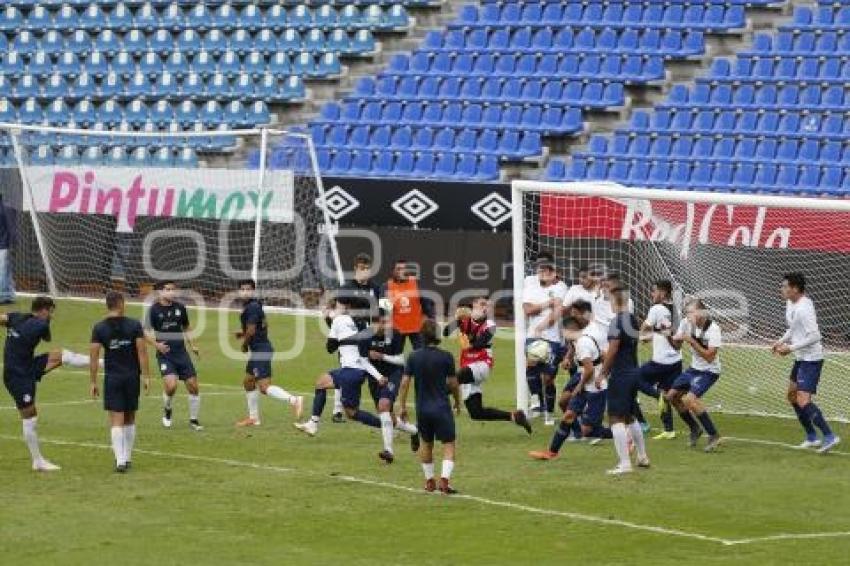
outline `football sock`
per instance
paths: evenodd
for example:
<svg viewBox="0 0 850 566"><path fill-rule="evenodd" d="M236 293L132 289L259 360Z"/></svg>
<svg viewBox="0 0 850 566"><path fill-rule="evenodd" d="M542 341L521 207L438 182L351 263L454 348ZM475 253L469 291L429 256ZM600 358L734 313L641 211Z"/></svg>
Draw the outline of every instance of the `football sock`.
<svg viewBox="0 0 850 566"><path fill-rule="evenodd" d="M190 420L196 420L198 419L201 402L200 394L191 395L191 393L188 397L189 411Z"/></svg>
<svg viewBox="0 0 850 566"><path fill-rule="evenodd" d="M623 423L616 423L611 426L612 435L620 467L630 467L631 463L629 455L628 443L626 425Z"/></svg>
<svg viewBox="0 0 850 566"><path fill-rule="evenodd" d="M833 432L824 418L820 408L815 403L811 402L803 408L813 424L819 429L820 429L824 437L833 437Z"/></svg>
<svg viewBox="0 0 850 566"><path fill-rule="evenodd" d="M390 412L383 412L379 414L382 437L384 449L385 450L391 453L393 452L393 434L394 436L392 418Z"/></svg>
<svg viewBox="0 0 850 566"><path fill-rule="evenodd" d="M312 412L313 420L318 421L318 420L322 413L326 404L327 392L325 389L316 389L314 393L314 397L313 401Z"/></svg>
<svg viewBox="0 0 850 566"><path fill-rule="evenodd" d="M634 421L629 425L636 452L639 459L647 459L645 440L640 422Z"/></svg>
<svg viewBox="0 0 850 566"><path fill-rule="evenodd" d="M672 408L669 402L665 400L664 410L661 412L660 417L663 425L664 431L668 432L672 432L674 428L672 412Z"/></svg>
<svg viewBox="0 0 850 566"><path fill-rule="evenodd" d="M286 403L290 404L294 402L294 397L289 393L280 387L275 385L272 385L267 388L266 392L269 397L279 400Z"/></svg>
<svg viewBox="0 0 850 566"><path fill-rule="evenodd" d="M679 414L681 418L688 426L691 432L699 432L699 426L696 422L689 410L684 411L680 411Z"/></svg>
<svg viewBox="0 0 850 566"><path fill-rule="evenodd" d="M418 433L417 427L411 423L404 421L398 418L394 428L400 430L409 434L414 435Z"/></svg>
<svg viewBox="0 0 850 566"><path fill-rule="evenodd" d="M697 416L700 423L707 434L711 436L714 436L718 434L716 429L707 411L705 411Z"/></svg>
<svg viewBox="0 0 850 566"><path fill-rule="evenodd" d="M164 392L163 395L163 405L164 409L169 410L173 409L172 408L173 402L173 395L168 395L168 394Z"/></svg>
<svg viewBox="0 0 850 566"><path fill-rule="evenodd" d="M575 419L570 426L570 430L572 433L574 438L579 439L583 437L581 425L578 419Z"/></svg>
<svg viewBox="0 0 850 566"><path fill-rule="evenodd" d="M434 478L434 462L429 463L423 463L421 464L424 475L427 481Z"/></svg>
<svg viewBox="0 0 850 566"><path fill-rule="evenodd" d="M639 423L643 423L647 422L639 404L635 403L634 408L634 415L636 419Z"/></svg>
<svg viewBox="0 0 850 566"><path fill-rule="evenodd" d="M129 462L131 460L136 434L136 424L126 425L123 427L124 443L123 450L124 448L124 462Z"/></svg>
<svg viewBox="0 0 850 566"><path fill-rule="evenodd" d="M37 417L33 417L22 420L22 425L23 437L31 455L33 463L39 463L43 458L40 452L38 437L36 429L37 423Z"/></svg>
<svg viewBox="0 0 850 566"><path fill-rule="evenodd" d="M334 392L334 401L333 414L338 414L343 413L343 407L341 399L341 390L335 387Z"/></svg>
<svg viewBox="0 0 850 566"><path fill-rule="evenodd" d="M815 440L817 436L816 431L809 416L805 410L796 403L792 403L792 406L800 423L804 429L808 440Z"/></svg>
<svg viewBox="0 0 850 566"><path fill-rule="evenodd" d="M554 383L546 384L545 391L546 401L545 405L548 413L553 414L555 409L556 395L556 389Z"/></svg>
<svg viewBox="0 0 850 566"><path fill-rule="evenodd" d="M74 367L89 367L90 357L86 355L77 353L67 350L62 350L62 364Z"/></svg>
<svg viewBox="0 0 850 566"><path fill-rule="evenodd" d="M558 453L569 435L571 428L571 424L561 421L555 430L548 450L553 453Z"/></svg>
<svg viewBox="0 0 850 566"><path fill-rule="evenodd" d="M352 418L357 421L364 425L376 428L381 428L381 422L379 418L375 415L371 413L364 411L358 409Z"/></svg>
<svg viewBox="0 0 850 566"><path fill-rule="evenodd" d="M453 471L454 466L454 462L452 460L448 460L444 459L442 462L442 466L441 477L446 479L450 478Z"/></svg>
<svg viewBox="0 0 850 566"><path fill-rule="evenodd" d="M246 391L246 398L248 407L249 417L257 422L259 419L259 398L260 394L259 390L256 389L251 391Z"/></svg>
<svg viewBox="0 0 850 566"><path fill-rule="evenodd" d="M122 426L111 426L111 439L112 447L115 459L117 465L122 465L126 464L124 444L124 431Z"/></svg>

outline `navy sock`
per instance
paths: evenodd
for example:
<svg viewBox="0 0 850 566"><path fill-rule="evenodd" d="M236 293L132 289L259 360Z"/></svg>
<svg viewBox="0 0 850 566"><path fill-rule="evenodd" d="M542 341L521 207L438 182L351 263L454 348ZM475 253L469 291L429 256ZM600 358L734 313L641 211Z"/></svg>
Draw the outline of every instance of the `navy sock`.
<svg viewBox="0 0 850 566"><path fill-rule="evenodd" d="M561 421L555 431L550 444L549 450L554 453L558 453L569 435L572 424Z"/></svg>
<svg viewBox="0 0 850 566"><path fill-rule="evenodd" d="M570 429L574 437L578 439L583 437L580 421L574 420L571 425Z"/></svg>
<svg viewBox="0 0 850 566"><path fill-rule="evenodd" d="M823 416L822 412L816 404L810 401L803 409L814 425L823 433L824 437L829 437L833 436L833 433Z"/></svg>
<svg viewBox="0 0 850 566"><path fill-rule="evenodd" d="M613 437L610 428L598 424L594 425L590 435L592 437L606 439L610 439Z"/></svg>
<svg viewBox="0 0 850 566"><path fill-rule="evenodd" d="M381 423L379 418L375 415L371 413L361 410L357 410L353 419L367 426L377 428L381 428Z"/></svg>
<svg viewBox="0 0 850 566"><path fill-rule="evenodd" d="M555 408L556 394L556 389L554 384L549 384L545 386L546 404L546 409L550 414L554 412Z"/></svg>
<svg viewBox="0 0 850 566"><path fill-rule="evenodd" d="M327 397L327 393L325 389L316 389L315 392L313 401L312 414L315 417L320 417L323 411L325 405Z"/></svg>
<svg viewBox="0 0 850 566"><path fill-rule="evenodd" d="M541 379L537 376L528 376L528 386L530 395L536 395L540 398L542 403L542 394Z"/></svg>
<svg viewBox="0 0 850 566"><path fill-rule="evenodd" d="M812 424L811 418L807 415L806 411L796 403L792 403L792 406L800 423L804 429L808 440L815 440L817 435L814 427Z"/></svg>
<svg viewBox="0 0 850 566"><path fill-rule="evenodd" d="M692 415L689 411L685 410L685 411L678 412L681 418L688 426L691 432L695 432L699 431L699 427L696 422Z"/></svg>
<svg viewBox="0 0 850 566"><path fill-rule="evenodd" d="M668 432L672 432L674 429L672 411L671 407L667 404L664 411L659 415L663 425L664 431Z"/></svg>
<svg viewBox="0 0 850 566"><path fill-rule="evenodd" d="M636 402L634 405L634 415L638 422L642 423L646 423L647 422L645 417L640 407Z"/></svg>
<svg viewBox="0 0 850 566"><path fill-rule="evenodd" d="M697 416L705 432L711 436L717 435L717 431L707 411Z"/></svg>

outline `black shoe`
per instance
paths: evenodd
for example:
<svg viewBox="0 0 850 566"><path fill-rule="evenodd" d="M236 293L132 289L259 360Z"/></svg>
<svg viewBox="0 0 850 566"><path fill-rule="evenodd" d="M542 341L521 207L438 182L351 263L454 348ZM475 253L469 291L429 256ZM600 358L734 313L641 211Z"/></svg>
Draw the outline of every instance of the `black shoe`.
<svg viewBox="0 0 850 566"><path fill-rule="evenodd" d="M126 473L128 469L127 464L116 464L114 472L118 473Z"/></svg>
<svg viewBox="0 0 850 566"><path fill-rule="evenodd" d="M447 478L440 478L439 483L439 490L442 494L449 495L456 494L459 492L452 486Z"/></svg>
<svg viewBox="0 0 850 566"><path fill-rule="evenodd" d="M699 439L703 434L702 429L695 429L691 430L689 440L689 446L692 448L696 447L697 443Z"/></svg>
<svg viewBox="0 0 850 566"><path fill-rule="evenodd" d="M132 467L132 463L131 461L127 461L125 464L125 468L128 472Z"/></svg>
<svg viewBox="0 0 850 566"><path fill-rule="evenodd" d="M378 455L378 457L386 463L388 464L392 464L394 460L394 456L392 452L386 450L382 450Z"/></svg>
<svg viewBox="0 0 850 566"><path fill-rule="evenodd" d="M191 428L195 431L202 431L204 428L197 419L191 419L189 422L190 428Z"/></svg>
<svg viewBox="0 0 850 566"><path fill-rule="evenodd" d="M337 424L344 423L345 419L342 413L335 413L332 417L332 422Z"/></svg>
<svg viewBox="0 0 850 566"><path fill-rule="evenodd" d="M420 447L420 437L418 433L410 435L410 447L412 452L417 453Z"/></svg>
<svg viewBox="0 0 850 566"><path fill-rule="evenodd" d="M532 428L524 412L522 411L516 411L514 414L513 420L516 425L524 428L526 432L530 435L532 434Z"/></svg>

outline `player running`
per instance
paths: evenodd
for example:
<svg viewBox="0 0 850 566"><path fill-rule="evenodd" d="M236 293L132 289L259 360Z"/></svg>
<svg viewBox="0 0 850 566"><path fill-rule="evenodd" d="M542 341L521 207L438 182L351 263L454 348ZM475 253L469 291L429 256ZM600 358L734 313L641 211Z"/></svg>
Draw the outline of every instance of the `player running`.
<svg viewBox="0 0 850 566"><path fill-rule="evenodd" d="M609 289L610 302L614 316L610 323L607 337L608 343L601 373L602 378L608 377L608 415L616 452L619 461L617 466L608 471L608 475L619 475L633 472L628 443L629 431L637 454L637 467L649 468L650 464L646 451L645 441L642 428L636 417L638 409L637 404L638 378L637 360L638 326L636 318L630 311L630 300L628 290L623 287L613 287Z"/></svg>
<svg viewBox="0 0 850 566"><path fill-rule="evenodd" d="M183 381L188 394L189 416L189 426L196 431L204 430L198 419L201 401L196 371L186 347L186 341L197 358L199 350L193 338L187 307L174 299L178 291L176 283L172 281L164 281L156 284L157 300L149 307L145 321L147 341L156 349L156 358L163 380L163 410L162 425L169 429L172 425L173 400L177 387L178 381Z"/></svg>
<svg viewBox="0 0 850 566"><path fill-rule="evenodd" d="M646 318L641 327L641 341L652 341L652 358L639 368L640 374L639 391L660 401L660 415L664 430L653 438L656 440L667 440L677 438L673 424L672 407L666 396L672 385L675 378L682 374L682 358L680 350L671 343L672 335L678 327L677 312L672 300L672 282L668 280L658 280L653 285L651 291L652 306L649 310Z"/></svg>
<svg viewBox="0 0 850 566"><path fill-rule="evenodd" d="M574 347L574 357L579 369L577 382L571 391L562 420L554 432L548 451L533 451L528 454L533 458L540 460L551 460L557 458L560 450L574 428L574 424L581 417L581 434L585 437L610 437L610 430L606 436L602 422L606 405L606 394L607 384L600 371L605 352L601 345L606 343L599 334L599 327L592 323L593 317L591 303L579 299L569 308L570 320L576 324L581 334L576 340Z"/></svg>
<svg viewBox="0 0 850 566"><path fill-rule="evenodd" d="M684 342L690 346L692 357L690 367L674 380L667 397L690 429L690 446L695 447L704 430L710 436L704 452L712 452L720 445L721 438L701 399L720 377L721 367L719 351L723 341L720 326L708 316L705 304L699 299L693 299L686 306L686 319L681 321L678 331L671 342L679 348Z"/></svg>
<svg viewBox="0 0 850 566"><path fill-rule="evenodd" d="M136 435L135 418L139 403L140 387L140 376L143 376L145 393L150 389L150 373L144 332L139 321L125 316L125 302L122 293L110 291L106 297L107 316L93 326L91 337L90 354L90 391L93 399L99 396L98 380L98 359L102 348L104 352L104 408L109 412L111 427L111 439L116 472L123 473L130 469L132 453Z"/></svg>
<svg viewBox="0 0 850 566"><path fill-rule="evenodd" d="M75 367L86 367L89 363L88 356L64 350L54 350L36 356L35 351L40 342L51 342L50 323L56 307L53 299L45 296L38 296L32 301L30 313L12 312L0 313L0 324L8 329L5 344L3 374L4 384L15 403L21 418L23 437L31 455L33 471L59 471L60 467L46 460L41 454L37 432L38 411L36 405L36 392L38 384L45 374L65 364Z"/></svg>
<svg viewBox="0 0 850 566"><path fill-rule="evenodd" d="M376 407L380 421L384 449L378 457L390 464L394 459L393 445L394 437L394 429L402 431L410 435L411 450L417 453L420 443L417 427L393 415L394 404L399 390L405 362L403 351L404 344L400 334L392 330L392 316L383 309L379 309L378 318L368 338L368 357L380 374L386 377L386 383L382 386L377 379L368 379L369 390Z"/></svg>
<svg viewBox="0 0 850 566"><path fill-rule="evenodd" d="M798 448L819 448L818 453L826 453L840 443L840 438L834 434L825 419L820 408L812 400L812 396L816 393L823 365L823 351L822 342L813 301L805 294L806 282L803 273L795 272L784 275L780 292L786 301L786 321L788 329L784 335L772 345L772 352L780 356L785 356L793 352L795 359L790 375L787 397L806 433L806 437ZM821 430L823 437L822 443L818 438L815 427Z"/></svg>
<svg viewBox="0 0 850 566"><path fill-rule="evenodd" d="M413 352L408 358L401 385L399 397L399 415L405 420L407 416L407 400L411 379L414 383L417 423L422 442L419 454L425 480L425 490L432 493L438 488L444 494L457 494L450 482L456 454L455 445L456 436L453 412L448 400L449 392L453 398L454 414L460 414L460 389L452 355L438 347L439 341L436 322L427 319L421 326L422 348ZM438 486L434 476L433 447L435 438L443 444L443 457L441 475Z"/></svg>
<svg viewBox="0 0 850 566"><path fill-rule="evenodd" d="M460 369L458 376L463 400L471 419L485 421L509 421L525 429L529 435L533 432L524 411L507 411L483 406L483 384L489 377L494 364L492 343L496 330L496 323L488 317L489 304L486 296L473 297L471 307L462 306L457 309L455 320L450 322L443 330L443 335L447 337L457 330L461 346L460 359Z"/></svg>
<svg viewBox="0 0 850 566"><path fill-rule="evenodd" d="M235 424L239 427L259 426L261 424L259 410L259 397L261 393L291 406L296 419L300 418L303 408L303 397L290 394L282 388L271 383L272 375L272 360L274 351L268 336L268 326L262 303L256 296L256 284L252 279L239 282L239 296L243 303L243 309L240 316L241 330L236 333L236 338L242 341L241 351L249 354L243 385L247 396L248 416Z"/></svg>

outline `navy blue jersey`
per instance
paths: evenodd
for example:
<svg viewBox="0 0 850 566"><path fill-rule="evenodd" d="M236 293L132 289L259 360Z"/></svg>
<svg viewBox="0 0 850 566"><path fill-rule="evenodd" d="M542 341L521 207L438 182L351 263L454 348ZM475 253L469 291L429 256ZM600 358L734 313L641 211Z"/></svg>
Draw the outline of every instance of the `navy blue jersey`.
<svg viewBox="0 0 850 566"><path fill-rule="evenodd" d="M389 337L382 333L373 333L368 344L368 350L375 351L386 355L395 356L403 353L404 343L403 335L397 332L392 332ZM401 366L384 361L371 361L376 369L384 376L388 376L402 368Z"/></svg>
<svg viewBox="0 0 850 566"><path fill-rule="evenodd" d="M141 372L140 364L137 353L136 340L143 337L143 331L141 323L137 320L122 316L120 317L108 317L94 325L92 330L91 343L98 343L104 347L104 364L106 377L138 377Z"/></svg>
<svg viewBox="0 0 850 566"><path fill-rule="evenodd" d="M370 323L373 316L377 314L380 289L371 279L363 283L353 279L345 282L336 292L335 296L340 299L346 300L349 307L348 313L354 320L360 330L365 329Z"/></svg>
<svg viewBox="0 0 850 566"><path fill-rule="evenodd" d="M266 316L263 309L262 303L256 299L250 299L244 306L240 318L243 333L249 325L254 324L256 328L255 333L248 343L249 348L253 351L259 348L266 348L270 346Z"/></svg>
<svg viewBox="0 0 850 566"><path fill-rule="evenodd" d="M450 410L450 405L448 400L449 390L447 382L448 378L456 376L454 357L450 353L433 346L427 346L413 352L408 358L406 365L405 374L413 378L416 395L416 406L417 412L432 412L446 410Z"/></svg>
<svg viewBox="0 0 850 566"><path fill-rule="evenodd" d="M169 305L164 305L159 302L150 305L146 322L147 326L155 331L157 341L163 342L169 346L171 352L180 352L185 350L185 339L183 333L190 325L186 306L178 302L173 302Z"/></svg>
<svg viewBox="0 0 850 566"><path fill-rule="evenodd" d="M19 368L30 368L34 357L34 352L40 341L51 341L49 322L28 313L10 312L7 316L7 336L5 344L4 361L4 372L14 371Z"/></svg>
<svg viewBox="0 0 850 566"><path fill-rule="evenodd" d="M619 340L619 346L615 359L611 367L611 373L614 374L633 371L637 368L637 347L638 345L637 334L638 325L637 320L632 313L625 312L617 314L610 324L608 336L608 340Z"/></svg>

